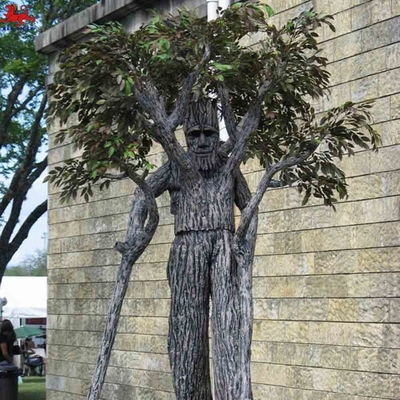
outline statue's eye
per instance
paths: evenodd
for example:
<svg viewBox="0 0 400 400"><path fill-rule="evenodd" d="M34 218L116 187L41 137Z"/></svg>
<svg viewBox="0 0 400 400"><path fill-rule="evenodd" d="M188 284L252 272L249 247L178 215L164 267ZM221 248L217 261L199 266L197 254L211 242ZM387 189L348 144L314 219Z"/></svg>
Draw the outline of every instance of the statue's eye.
<svg viewBox="0 0 400 400"><path fill-rule="evenodd" d="M192 131L189 136L192 138L198 138L200 135L200 131Z"/></svg>
<svg viewBox="0 0 400 400"><path fill-rule="evenodd" d="M215 132L211 130L205 130L204 133L205 136L209 137L216 133L217 132Z"/></svg>

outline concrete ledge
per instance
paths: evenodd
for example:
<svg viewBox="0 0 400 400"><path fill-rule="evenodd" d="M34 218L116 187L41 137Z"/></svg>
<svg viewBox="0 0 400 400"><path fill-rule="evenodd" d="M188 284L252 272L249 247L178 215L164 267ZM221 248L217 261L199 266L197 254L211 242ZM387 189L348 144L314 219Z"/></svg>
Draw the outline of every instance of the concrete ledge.
<svg viewBox="0 0 400 400"><path fill-rule="evenodd" d="M82 32L87 25L94 22L103 22L109 20L122 18L140 8L148 8L152 2L148 1L128 0L105 0L104 2L98 3L93 5L44 32L39 35L35 41L35 47L36 51L47 54L51 53L66 47L83 36Z"/></svg>

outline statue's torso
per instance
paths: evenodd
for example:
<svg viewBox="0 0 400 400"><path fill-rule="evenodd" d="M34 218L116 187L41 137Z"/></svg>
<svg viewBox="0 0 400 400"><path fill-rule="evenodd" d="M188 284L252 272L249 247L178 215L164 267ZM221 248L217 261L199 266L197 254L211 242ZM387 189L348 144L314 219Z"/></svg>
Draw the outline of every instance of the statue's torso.
<svg viewBox="0 0 400 400"><path fill-rule="evenodd" d="M171 202L171 212L175 217L175 233L184 232L222 229L234 232L234 181L233 178L228 190L222 190L221 185L223 176L221 168L213 173L204 178L204 184L198 188L189 187L181 180L178 168L173 168L171 176L170 188Z"/></svg>

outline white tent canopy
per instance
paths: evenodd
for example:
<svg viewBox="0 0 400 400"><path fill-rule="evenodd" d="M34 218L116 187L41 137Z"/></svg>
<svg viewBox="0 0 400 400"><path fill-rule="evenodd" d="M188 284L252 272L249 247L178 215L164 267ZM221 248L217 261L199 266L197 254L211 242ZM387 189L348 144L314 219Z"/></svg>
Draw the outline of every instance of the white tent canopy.
<svg viewBox="0 0 400 400"><path fill-rule="evenodd" d="M43 318L47 317L47 277L12 277L4 276L0 288L0 298L6 297L7 303L3 308L3 318L7 318L14 321L21 318Z"/></svg>

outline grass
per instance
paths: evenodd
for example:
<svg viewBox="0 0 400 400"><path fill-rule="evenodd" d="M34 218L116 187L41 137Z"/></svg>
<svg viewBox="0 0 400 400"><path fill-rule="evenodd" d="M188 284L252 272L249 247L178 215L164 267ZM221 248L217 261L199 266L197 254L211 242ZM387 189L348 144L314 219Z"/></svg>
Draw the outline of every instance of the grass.
<svg viewBox="0 0 400 400"><path fill-rule="evenodd" d="M23 383L18 386L19 390L19 400L45 400L46 397L45 392L45 377L39 376L32 376L30 377L23 377Z"/></svg>

